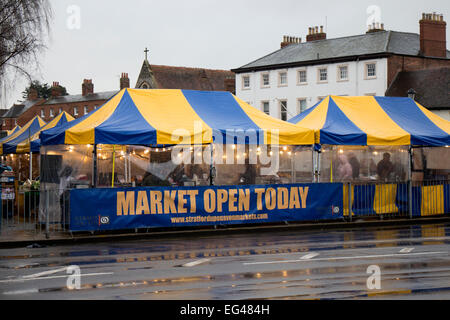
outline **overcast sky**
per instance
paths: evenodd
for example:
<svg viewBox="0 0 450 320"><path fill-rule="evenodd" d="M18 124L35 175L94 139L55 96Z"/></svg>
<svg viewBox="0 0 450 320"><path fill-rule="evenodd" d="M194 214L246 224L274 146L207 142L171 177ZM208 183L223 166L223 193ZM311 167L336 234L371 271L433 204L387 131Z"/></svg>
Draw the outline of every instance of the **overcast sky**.
<svg viewBox="0 0 450 320"><path fill-rule="evenodd" d="M324 25L328 38L333 38L366 33L368 18L379 18L389 30L419 33L419 21L422 12L444 13L444 20L450 23L450 0L411 0L407 1L379 0L354 0L350 1L320 0L301 1L297 0L146 0L50 0L54 15L48 49L41 57L41 71L36 73L36 79L44 83L58 81L72 94L80 94L82 79L93 79L95 92L118 90L121 72L127 72L134 88L144 57L144 47L150 48L149 58L150 64L226 69L236 68L278 49L283 35L298 36L305 42L308 27ZM9 108L20 96L28 82L17 82L15 89L2 101L0 107ZM379 10L366 12L371 5L377 6ZM450 31L447 27L447 43L450 38Z"/></svg>

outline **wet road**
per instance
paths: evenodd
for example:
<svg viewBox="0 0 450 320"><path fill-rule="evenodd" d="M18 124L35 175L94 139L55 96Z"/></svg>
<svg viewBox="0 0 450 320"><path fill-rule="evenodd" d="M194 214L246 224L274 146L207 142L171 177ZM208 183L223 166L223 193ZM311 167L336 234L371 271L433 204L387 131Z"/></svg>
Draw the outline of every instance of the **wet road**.
<svg viewBox="0 0 450 320"><path fill-rule="evenodd" d="M114 243L100 243L34 248L0 249L0 299L174 299L178 300L302 299L450 299L450 223L442 224L339 230L308 231L290 230L228 235L211 235L194 238L149 239ZM79 278L80 289L67 289L68 267L74 265L80 267L80 278L70 277L71 284L76 285ZM70 274L76 274L76 269L69 269Z"/></svg>

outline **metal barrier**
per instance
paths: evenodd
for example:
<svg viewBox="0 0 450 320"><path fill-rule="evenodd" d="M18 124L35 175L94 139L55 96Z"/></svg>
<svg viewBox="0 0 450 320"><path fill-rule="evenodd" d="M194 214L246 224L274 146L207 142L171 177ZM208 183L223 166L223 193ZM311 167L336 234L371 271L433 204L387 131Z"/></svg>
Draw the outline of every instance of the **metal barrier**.
<svg viewBox="0 0 450 320"><path fill-rule="evenodd" d="M12 239L23 236L25 238L35 238L43 235L49 237L50 234L63 233L69 231L69 189L62 192L58 190L45 190L35 191L25 191L2 193L0 216L0 238L8 238Z"/></svg>
<svg viewBox="0 0 450 320"><path fill-rule="evenodd" d="M368 183L344 183L344 188L343 192L344 196L344 216L348 216L350 221L353 217L357 217L361 218L366 217L383 216L392 217L411 217L441 215L450 213L450 181L446 180L437 180L433 181L419 181L396 183L382 183L378 182ZM349 207L351 207L352 215L349 215Z"/></svg>
<svg viewBox="0 0 450 320"><path fill-rule="evenodd" d="M360 219L377 217L381 218L388 217L399 217L410 218L450 214L450 181L446 180L415 182L411 184L406 182L398 183L382 183L378 182L364 183L343 183L343 195L344 215L350 222L354 218ZM2 192L0 219L0 239L12 239L48 237L58 235L66 235L70 232L69 227L70 189L62 191L55 189L35 191L22 191L13 196L12 193Z"/></svg>

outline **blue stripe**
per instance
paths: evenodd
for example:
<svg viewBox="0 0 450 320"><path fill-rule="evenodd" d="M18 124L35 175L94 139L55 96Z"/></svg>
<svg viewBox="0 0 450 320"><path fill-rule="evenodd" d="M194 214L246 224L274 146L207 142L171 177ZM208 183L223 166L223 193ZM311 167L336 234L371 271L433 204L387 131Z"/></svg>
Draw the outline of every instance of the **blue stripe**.
<svg viewBox="0 0 450 320"><path fill-rule="evenodd" d="M87 118L94 115L104 104L102 106L81 117L66 123L50 129L44 130L40 133L39 137L41 141L41 145L54 145L65 144L65 131L71 128Z"/></svg>
<svg viewBox="0 0 450 320"><path fill-rule="evenodd" d="M297 115L287 121L294 124L298 124L301 121L315 109L323 100L322 100L318 102L312 107L306 110Z"/></svg>
<svg viewBox="0 0 450 320"><path fill-rule="evenodd" d="M41 126L40 126L38 118L35 118L31 124L28 128L28 129L23 132L20 135L8 142L3 144L3 154L15 153L16 151L17 145L25 140L30 138L33 135L40 130Z"/></svg>
<svg viewBox="0 0 450 320"><path fill-rule="evenodd" d="M183 94L193 109L206 124L213 129L215 141L219 138L224 139L221 143L249 143L248 135L256 138L256 143L259 144L260 138L263 142L264 131L255 124L243 110L234 98L232 94L228 92L211 92L188 90L182 90ZM229 134L227 137L227 130Z"/></svg>
<svg viewBox="0 0 450 320"><path fill-rule="evenodd" d="M119 103L115 109L112 115L101 124L95 128L95 143L97 144L148 145L157 144L156 133L156 129L154 128L144 119L127 91L123 95Z"/></svg>
<svg viewBox="0 0 450 320"><path fill-rule="evenodd" d="M438 127L421 111L413 100L408 98L394 97L375 97L376 101L389 116L392 120L411 135L411 145L434 146L444 146L450 144L450 135L445 132Z"/></svg>
<svg viewBox="0 0 450 320"><path fill-rule="evenodd" d="M320 131L320 144L341 145L367 145L367 135L352 122L338 107L330 96L326 120L323 127Z"/></svg>

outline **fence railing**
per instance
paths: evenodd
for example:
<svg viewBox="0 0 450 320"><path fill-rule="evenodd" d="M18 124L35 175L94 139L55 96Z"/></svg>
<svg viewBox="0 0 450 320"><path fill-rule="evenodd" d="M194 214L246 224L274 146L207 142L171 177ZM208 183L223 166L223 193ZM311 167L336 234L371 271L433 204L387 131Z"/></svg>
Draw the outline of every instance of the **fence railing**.
<svg viewBox="0 0 450 320"><path fill-rule="evenodd" d="M419 182L385 183L376 182L370 183L343 183L343 213L347 220L379 217L408 218L450 214L450 181L445 180ZM51 189L51 190L8 192L2 192L0 219L0 237L6 238L11 235L28 237L47 236L59 234L67 234L69 227L70 190L63 191Z"/></svg>
<svg viewBox="0 0 450 320"><path fill-rule="evenodd" d="M446 214L450 213L450 181L446 180L436 180L432 181L418 181L398 183L382 183L378 182L370 183L345 183L343 191L344 216L353 217L371 217L375 216L402 217L414 217ZM351 208L352 216L348 215Z"/></svg>

